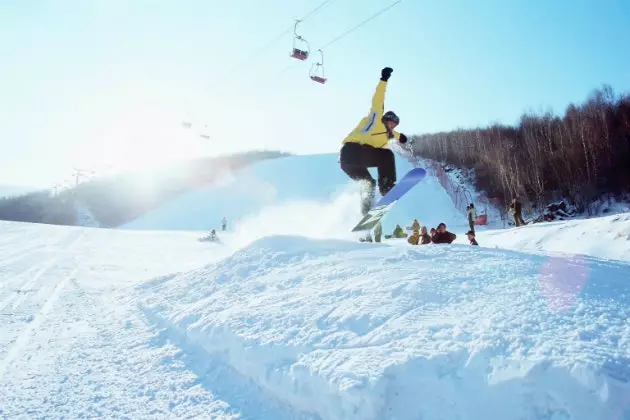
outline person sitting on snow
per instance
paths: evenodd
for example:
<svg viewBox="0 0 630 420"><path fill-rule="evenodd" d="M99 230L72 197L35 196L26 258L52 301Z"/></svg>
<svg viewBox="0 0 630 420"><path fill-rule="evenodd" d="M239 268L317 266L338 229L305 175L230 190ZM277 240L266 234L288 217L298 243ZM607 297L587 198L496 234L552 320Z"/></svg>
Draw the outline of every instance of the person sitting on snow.
<svg viewBox="0 0 630 420"><path fill-rule="evenodd" d="M427 230L426 226L422 226L421 231L420 240L420 244L424 245L425 244L429 244L432 242L431 237L428 233L427 235Z"/></svg>
<svg viewBox="0 0 630 420"><path fill-rule="evenodd" d="M471 231L468 231L466 235L467 235L470 245L479 245L476 240L474 231L470 230Z"/></svg>
<svg viewBox="0 0 630 420"><path fill-rule="evenodd" d="M417 219L414 219L411 226L411 230L415 232L415 231L419 231L421 228L421 227Z"/></svg>
<svg viewBox="0 0 630 420"><path fill-rule="evenodd" d="M393 232L393 235L391 235L395 238L402 238L407 237L407 235L404 231L401 226L397 224Z"/></svg>
<svg viewBox="0 0 630 420"><path fill-rule="evenodd" d="M435 244L450 244L456 239L456 235L452 233L447 231L445 223L440 223L437 228L437 232L432 238L432 242Z"/></svg>
<svg viewBox="0 0 630 420"><path fill-rule="evenodd" d="M401 226L397 224L392 234L390 235L385 235L386 240L387 239L394 238L403 238L407 237L407 235L404 231Z"/></svg>
<svg viewBox="0 0 630 420"><path fill-rule="evenodd" d="M418 230L414 230L412 234L413 235L410 235L408 239L408 243L411 245L418 245L420 238L420 233Z"/></svg>

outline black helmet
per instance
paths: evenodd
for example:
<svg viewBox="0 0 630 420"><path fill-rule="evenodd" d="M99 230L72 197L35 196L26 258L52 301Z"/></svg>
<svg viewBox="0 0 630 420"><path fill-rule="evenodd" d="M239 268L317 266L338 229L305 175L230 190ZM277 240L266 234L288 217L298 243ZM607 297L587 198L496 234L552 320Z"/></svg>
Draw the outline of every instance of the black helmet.
<svg viewBox="0 0 630 420"><path fill-rule="evenodd" d="M384 123L387 121L394 121L398 126L399 122L399 118L395 113L391 111L387 111L383 116L382 118L382 122Z"/></svg>

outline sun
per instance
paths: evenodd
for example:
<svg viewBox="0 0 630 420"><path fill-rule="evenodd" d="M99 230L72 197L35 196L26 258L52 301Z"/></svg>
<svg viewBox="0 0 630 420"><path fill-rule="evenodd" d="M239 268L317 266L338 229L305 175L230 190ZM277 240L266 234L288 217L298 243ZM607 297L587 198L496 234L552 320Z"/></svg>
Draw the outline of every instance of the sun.
<svg viewBox="0 0 630 420"><path fill-rule="evenodd" d="M180 162L200 157L208 153L212 139L208 138L207 133L186 126L176 114L155 106L151 106L145 106L121 112L103 121L92 131L96 132L93 140L85 144L79 154L77 166L100 173L114 173L152 170Z"/></svg>

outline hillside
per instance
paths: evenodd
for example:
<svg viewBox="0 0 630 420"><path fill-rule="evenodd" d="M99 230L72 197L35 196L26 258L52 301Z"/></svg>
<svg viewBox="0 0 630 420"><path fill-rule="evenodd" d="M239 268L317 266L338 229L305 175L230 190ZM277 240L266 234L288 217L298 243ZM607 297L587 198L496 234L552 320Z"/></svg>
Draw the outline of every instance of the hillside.
<svg viewBox="0 0 630 420"><path fill-rule="evenodd" d="M75 187L70 187L60 190L46 190L29 193L16 197L0 198L0 220L29 222L66 225L80 225L84 223L86 213L90 214L90 224L105 227L115 227L125 223L141 215L157 206L174 198L181 193L210 185L223 174L261 160L273 159L286 154L272 151L254 151L234 155L210 158L202 158L166 167L152 171L139 171L92 179L81 183Z"/></svg>
<svg viewBox="0 0 630 420"><path fill-rule="evenodd" d="M269 234L285 234L312 235L316 237L348 238L348 232L360 218L358 187L339 168L336 153L316 155L283 157L279 159L260 162L226 175L214 186L189 192L122 226L126 229L154 229L205 230L219 227L220 220L225 216L232 231L247 232L253 239ZM392 231L396 224L407 225L415 218L432 227L443 221L453 227L465 225L465 218L454 206L448 195L434 178L428 176L424 181L402 198L383 221L384 232ZM397 156L397 169L399 179L412 167L410 163ZM370 169L374 177L378 176L375 169Z"/></svg>
<svg viewBox="0 0 630 420"><path fill-rule="evenodd" d="M300 235L324 239L332 238L356 240L359 235L349 232L360 217L358 206L359 199L357 187L338 167L336 153L310 156L294 156L259 162L228 174L214 185L185 193L121 227L126 230L197 230L199 237L211 229L217 229L222 240L231 247L239 248L268 235ZM630 261L630 215L626 213L600 218L535 224L518 228L505 228L501 215L491 206L478 205L478 212L488 211L488 226L477 226L477 239L482 247L499 247L525 251L562 252ZM430 228L443 221L458 236L455 243L467 244L465 235L468 225L458 195L450 195L443 187L430 162L420 158L419 165L430 169L427 177L399 202L383 220L384 233L391 233L397 223L406 228L415 219ZM398 155L396 158L399 178L413 166ZM228 222L228 232L220 232L220 221L225 216ZM404 241L387 241L394 244L408 245Z"/></svg>

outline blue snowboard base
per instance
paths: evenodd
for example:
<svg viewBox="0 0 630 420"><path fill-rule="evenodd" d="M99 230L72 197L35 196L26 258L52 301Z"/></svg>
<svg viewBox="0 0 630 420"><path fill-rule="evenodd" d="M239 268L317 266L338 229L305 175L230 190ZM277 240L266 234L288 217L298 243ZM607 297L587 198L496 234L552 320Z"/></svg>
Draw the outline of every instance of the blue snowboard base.
<svg viewBox="0 0 630 420"><path fill-rule="evenodd" d="M388 193L379 200L352 230L352 232L370 230L375 227L393 206L396 202L417 184L426 176L426 170L422 168L414 168L407 173Z"/></svg>

